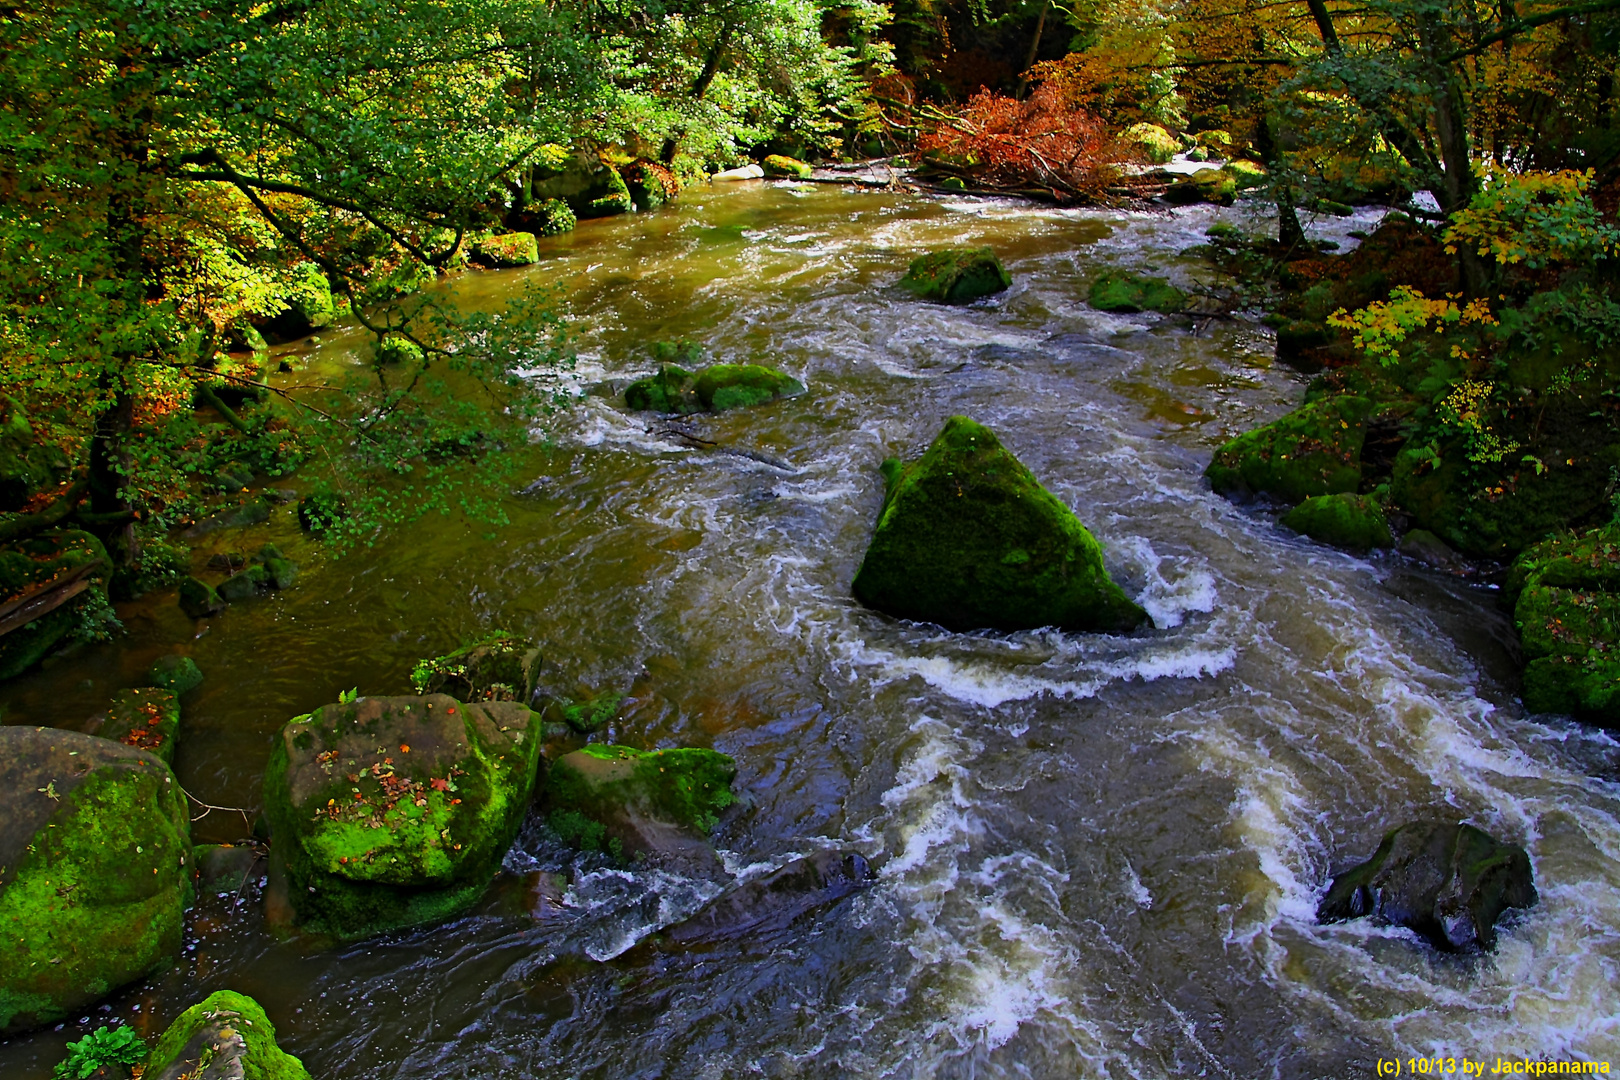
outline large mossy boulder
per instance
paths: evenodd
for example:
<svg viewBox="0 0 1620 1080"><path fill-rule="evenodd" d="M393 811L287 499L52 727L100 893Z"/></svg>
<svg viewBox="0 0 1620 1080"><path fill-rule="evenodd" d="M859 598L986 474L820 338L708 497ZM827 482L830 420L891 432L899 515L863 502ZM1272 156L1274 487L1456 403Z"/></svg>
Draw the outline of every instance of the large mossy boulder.
<svg viewBox="0 0 1620 1080"><path fill-rule="evenodd" d="M1490 949L1495 944L1495 923L1509 908L1528 908L1537 902L1529 857L1523 848L1500 842L1471 825L1413 823L1388 832L1370 860L1336 876L1318 909L1318 921L1328 923L1366 916L1411 929L1444 951Z"/></svg>
<svg viewBox="0 0 1620 1080"><path fill-rule="evenodd" d="M1207 168L1176 179L1167 188L1164 195L1165 200L1173 205L1189 205L1203 203L1230 206L1235 202L1239 190L1236 177L1225 169Z"/></svg>
<svg viewBox="0 0 1620 1080"><path fill-rule="evenodd" d="M965 304L985 296L1001 292L1010 287L1011 278L989 247L944 250L920 257L912 261L906 275L899 283L901 287L921 298L951 304Z"/></svg>
<svg viewBox="0 0 1620 1080"><path fill-rule="evenodd" d="M184 797L167 764L147 751L81 733L45 728L10 726L0 732L0 894L0 1035L55 1021L145 975L178 951L182 941L183 913L192 900L189 821Z"/></svg>
<svg viewBox="0 0 1620 1080"><path fill-rule="evenodd" d="M1365 423L1374 406L1367 399L1353 396L1337 396L1314 401L1260 428L1233 439L1218 450L1204 472L1217 494L1245 496L1264 493L1289 503L1299 503L1310 497L1356 491L1361 479L1361 451L1365 436Z"/></svg>
<svg viewBox="0 0 1620 1080"><path fill-rule="evenodd" d="M318 265L312 262L302 262L292 269L277 298L281 305L281 311L260 325L263 335L273 342L286 342L304 337L330 324L336 316L336 305L330 284Z"/></svg>
<svg viewBox="0 0 1620 1080"><path fill-rule="evenodd" d="M1181 142L1165 128L1149 122L1142 122L1125 129L1120 135L1120 141L1129 153L1153 164L1164 164L1170 161L1181 148Z"/></svg>
<svg viewBox="0 0 1620 1080"><path fill-rule="evenodd" d="M736 801L730 787L737 771L732 757L708 749L684 748L643 752L624 746L592 745L561 757L550 769L544 796L550 823L557 832L583 848L615 851L625 856L644 854L679 855L707 847L707 836L723 810Z"/></svg>
<svg viewBox="0 0 1620 1080"><path fill-rule="evenodd" d="M95 536L79 530L54 530L0 548L0 605L4 605L4 621L29 620L0 636L0 681L13 678L32 667L73 634L91 605L108 610L107 580L111 567L105 548Z"/></svg>
<svg viewBox="0 0 1620 1080"><path fill-rule="evenodd" d="M419 660L411 673L411 683L419 694L447 694L465 702L505 701L530 702L542 667L540 649L506 633L496 633L444 656Z"/></svg>
<svg viewBox="0 0 1620 1080"><path fill-rule="evenodd" d="M758 405L804 393L805 387L796 379L776 369L756 364L715 364L696 373L672 364L664 364L655 374L633 382L625 391L626 404L632 409L684 415L699 412L719 412Z"/></svg>
<svg viewBox="0 0 1620 1080"><path fill-rule="evenodd" d="M1120 272L1112 272L1102 276L1091 285L1087 302L1097 310L1120 314L1132 314L1144 311L1172 314L1180 312L1186 308L1188 302L1187 295L1161 278L1147 278Z"/></svg>
<svg viewBox="0 0 1620 1080"><path fill-rule="evenodd" d="M1610 727L1620 727L1620 526L1611 525L1579 535L1556 537L1525 550L1512 566L1507 585L1527 662L1524 674L1524 702L1535 713L1565 713Z"/></svg>
<svg viewBox="0 0 1620 1080"><path fill-rule="evenodd" d="M218 991L182 1013L160 1037L148 1057L142 1080L310 1080L310 1075L299 1059L282 1051L275 1040L275 1028L255 999L232 991Z"/></svg>
<svg viewBox="0 0 1620 1080"><path fill-rule="evenodd" d="M172 766L181 715L176 693L155 687L143 687L118 691L106 712L91 718L88 733L154 754Z"/></svg>
<svg viewBox="0 0 1620 1080"><path fill-rule="evenodd" d="M786 155L772 154L763 159L762 166L765 176L769 177L793 179L805 179L812 175L814 167L804 162Z"/></svg>
<svg viewBox="0 0 1620 1080"><path fill-rule="evenodd" d="M469 245L469 258L477 264L492 268L512 268L530 265L539 262L539 257L536 236L529 232L512 232L488 236L475 241Z"/></svg>
<svg viewBox="0 0 1620 1080"><path fill-rule="evenodd" d="M1305 500L1283 517L1281 523L1286 527L1322 543L1358 552L1364 552L1374 548L1390 548L1394 542L1383 507L1370 496L1347 493L1313 496Z"/></svg>
<svg viewBox="0 0 1620 1080"><path fill-rule="evenodd" d="M514 702L466 704L442 693L422 696L367 698L331 705L287 722L273 746L264 783L265 811L274 831L273 857L284 870L295 921L311 930L350 939L455 916L474 903L491 880L522 819L533 789L541 742L539 725L526 705Z"/></svg>
<svg viewBox="0 0 1620 1080"><path fill-rule="evenodd" d="M853 583L855 596L868 606L899 617L935 622L957 631L987 627L1011 630L1050 626L1083 631L1129 631L1148 618L1107 575L1100 545L1067 507L1051 494L990 430L965 416L954 416L918 462L885 471L893 479L876 531Z"/></svg>

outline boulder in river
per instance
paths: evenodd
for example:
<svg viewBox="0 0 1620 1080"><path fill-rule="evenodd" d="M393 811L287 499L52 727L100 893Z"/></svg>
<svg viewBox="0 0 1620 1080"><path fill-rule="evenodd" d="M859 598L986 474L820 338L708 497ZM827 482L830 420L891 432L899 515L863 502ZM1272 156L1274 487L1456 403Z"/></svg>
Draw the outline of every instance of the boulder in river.
<svg viewBox="0 0 1620 1080"><path fill-rule="evenodd" d="M149 751L172 766L180 719L180 708L176 694L168 690L152 687L120 690L106 712L91 719L88 733L138 749Z"/></svg>
<svg viewBox="0 0 1620 1080"><path fill-rule="evenodd" d="M625 391L626 404L633 409L685 415L702 411L719 412L762 404L805 392L803 384L783 372L758 364L714 364L695 374L682 367L665 363L655 374L633 382Z"/></svg>
<svg viewBox="0 0 1620 1080"><path fill-rule="evenodd" d="M990 247L950 249L922 256L912 261L906 274L899 285L920 298L951 304L965 304L985 296L1001 292L1009 288L1012 280Z"/></svg>
<svg viewBox="0 0 1620 1080"><path fill-rule="evenodd" d="M15 677L36 664L80 627L87 607L95 604L108 611L107 582L109 562L105 548L95 536L78 530L53 530L0 548L0 630L0 681Z"/></svg>
<svg viewBox="0 0 1620 1080"><path fill-rule="evenodd" d="M184 796L166 764L150 752L78 732L22 726L0 726L0 873L0 1035L55 1021L143 976L178 951L182 941L183 913L191 902L190 831Z"/></svg>
<svg viewBox="0 0 1620 1080"><path fill-rule="evenodd" d="M1318 909L1318 921L1327 923L1367 916L1411 929L1444 951L1490 949L1495 943L1495 923L1508 908L1527 908L1538 902L1528 855L1522 847L1499 842L1480 829L1466 824L1412 823L1388 832L1371 859L1336 876Z"/></svg>
<svg viewBox="0 0 1620 1080"><path fill-rule="evenodd" d="M142 1080L310 1080L310 1075L299 1059L282 1051L275 1040L275 1028L260 1005L251 997L230 991L218 991L180 1015L159 1038L148 1059Z"/></svg>
<svg viewBox="0 0 1620 1080"><path fill-rule="evenodd" d="M1164 127L1148 122L1142 122L1129 127L1120 134L1120 141L1136 155L1152 164L1163 164L1169 162L1181 148L1181 142Z"/></svg>
<svg viewBox="0 0 1620 1080"><path fill-rule="evenodd" d="M1361 451L1365 436L1365 423L1373 404L1365 398L1346 395L1320 399L1309 403L1271 423L1233 439L1218 450L1204 473L1217 493L1230 496L1265 493L1289 503L1298 503L1313 496L1356 491L1361 479Z"/></svg>
<svg viewBox="0 0 1620 1080"><path fill-rule="evenodd" d="M865 857L855 852L826 851L792 862L763 877L728 890L691 917L663 931L666 940L684 943L720 939L782 928L815 907L836 902L873 881L876 876Z"/></svg>
<svg viewBox="0 0 1620 1080"><path fill-rule="evenodd" d="M477 264L492 268L509 268L530 265L539 261L537 242L534 234L527 232L513 232L493 235L472 242L469 246L469 258Z"/></svg>
<svg viewBox="0 0 1620 1080"><path fill-rule="evenodd" d="M714 861L706 839L722 811L736 801L730 787L736 772L733 758L708 749L684 748L642 752L629 747L596 744L565 755L552 765L546 784L545 800L553 828L573 843L588 849L616 850L626 856L642 853Z"/></svg>
<svg viewBox="0 0 1620 1080"><path fill-rule="evenodd" d="M1531 712L1568 714L1609 727L1620 727L1620 527L1611 525L1574 536L1555 537L1525 550L1513 564L1505 589L1515 601L1514 613L1527 663L1524 674L1524 701Z"/></svg>
<svg viewBox="0 0 1620 1080"><path fill-rule="evenodd" d="M192 657L170 654L160 658L151 665L147 677L150 685L169 691L177 696L182 696L203 683L203 675Z"/></svg>
<svg viewBox="0 0 1620 1080"><path fill-rule="evenodd" d="M295 265L281 284L276 300L280 303L281 311L259 324L264 336L277 343L290 341L307 336L331 323L336 316L336 305L330 285L324 273L316 263L306 261Z"/></svg>
<svg viewBox="0 0 1620 1080"><path fill-rule="evenodd" d="M444 656L418 661L411 674L412 685L419 694L446 694L466 702L499 701L530 702L541 668L542 659L539 648L506 633L495 633Z"/></svg>
<svg viewBox="0 0 1620 1080"><path fill-rule="evenodd" d="M1188 302L1186 295L1162 278L1146 278L1121 272L1111 272L1100 277L1091 285L1088 301L1092 307L1102 311L1121 314L1130 314L1145 311L1173 314L1185 309Z"/></svg>
<svg viewBox="0 0 1620 1080"><path fill-rule="evenodd" d="M179 607L191 618L200 619L213 615L225 609L227 603L212 586L195 577L187 576L179 583L178 596Z"/></svg>
<svg viewBox="0 0 1620 1080"><path fill-rule="evenodd" d="M784 155L768 155L762 162L764 175L770 177L797 179L805 179L812 175L813 167L803 161Z"/></svg>
<svg viewBox="0 0 1620 1080"><path fill-rule="evenodd" d="M1100 545L1069 509L1053 496L987 428L964 416L953 416L920 460L890 472L892 483L874 536L853 584L855 595L866 605L896 616L935 622L957 631L980 628L1023 629L1050 626L1083 631L1129 631L1148 618L1107 575Z"/></svg>
<svg viewBox="0 0 1620 1080"><path fill-rule="evenodd" d="M1325 544L1350 550L1363 552L1375 548L1387 548L1393 546L1393 538L1382 506L1372 496L1344 493L1314 496L1305 500L1283 517L1281 522L1285 527Z"/></svg>
<svg viewBox="0 0 1620 1080"><path fill-rule="evenodd" d="M526 705L515 702L463 703L443 693L417 697L367 697L328 706L288 722L273 745L264 785L265 811L273 829L273 858L283 871L295 920L313 931L350 939L458 915L481 896L515 835L533 791L541 744L540 726Z"/></svg>

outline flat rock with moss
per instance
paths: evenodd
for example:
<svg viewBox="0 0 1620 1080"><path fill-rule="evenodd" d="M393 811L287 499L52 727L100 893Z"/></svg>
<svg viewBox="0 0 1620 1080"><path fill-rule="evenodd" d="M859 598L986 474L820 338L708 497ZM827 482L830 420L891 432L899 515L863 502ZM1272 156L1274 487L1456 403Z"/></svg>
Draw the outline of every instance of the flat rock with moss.
<svg viewBox="0 0 1620 1080"><path fill-rule="evenodd" d="M535 714L518 702L463 703L443 693L417 697L366 697L329 706L287 722L272 749L264 787L266 814L274 830L273 857L284 872L296 922L317 932L349 939L455 916L478 900L515 835L533 790L542 741Z"/></svg>
<svg viewBox="0 0 1620 1080"><path fill-rule="evenodd" d="M149 752L106 739L57 729L0 726L0 827L0 1023L0 1033L7 1034L57 1020L152 971L181 948L184 912L192 900L189 821L185 800L166 763Z"/></svg>
<svg viewBox="0 0 1620 1080"><path fill-rule="evenodd" d="M695 373L677 365L665 364L655 374L633 382L625 391L625 403L634 410L684 415L701 412L718 412L759 405L806 392L803 383L780 371L758 364L715 364Z"/></svg>
<svg viewBox="0 0 1620 1080"><path fill-rule="evenodd" d="M912 261L899 286L921 298L951 304L966 304L983 297L1004 291L1011 286L1011 279L990 247L947 249L923 256Z"/></svg>
<svg viewBox="0 0 1620 1080"><path fill-rule="evenodd" d="M473 262L492 268L510 268L530 265L539 261L538 250L535 234L527 232L514 232L488 236L475 241L469 245L469 257Z"/></svg>
<svg viewBox="0 0 1620 1080"><path fill-rule="evenodd" d="M628 857L640 853L713 862L706 836L718 821L719 813L736 801L730 787L737 771L730 756L706 749L684 748L643 752L625 746L593 745L563 756L551 768L544 797L552 827L567 840L589 850L610 850Z"/></svg>
<svg viewBox="0 0 1620 1080"><path fill-rule="evenodd" d="M1365 422L1372 410L1372 403L1362 397L1338 396L1309 403L1269 424L1231 440L1217 451L1205 473L1216 493L1245 496L1264 493L1289 503L1298 503L1314 496L1356 491L1361 479L1361 451L1365 436Z"/></svg>
<svg viewBox="0 0 1620 1080"><path fill-rule="evenodd" d="M91 719L88 733L154 754L172 766L181 715L177 695L171 691L154 687L120 690L106 712Z"/></svg>
<svg viewBox="0 0 1620 1080"><path fill-rule="evenodd" d="M1442 951L1489 949L1495 945L1495 923L1509 908L1528 908L1537 902L1529 857L1522 847L1499 842L1481 830L1469 825L1414 823L1388 832L1370 860L1336 876L1318 909L1318 920L1327 923L1368 916L1414 930Z"/></svg>
<svg viewBox="0 0 1620 1080"><path fill-rule="evenodd" d="M924 455L909 467L889 467L890 489L873 538L854 581L854 594L866 605L899 617L935 622L957 631L980 628L1023 629L1050 626L1082 631L1129 631L1148 618L1107 575L1100 545L1078 519L986 428L965 416L952 417Z"/></svg>
<svg viewBox="0 0 1620 1080"><path fill-rule="evenodd" d="M159 1038L147 1060L142 1080L310 1080L310 1075L299 1059L281 1050L276 1041L274 1025L254 998L231 991L218 991L180 1015Z"/></svg>
<svg viewBox="0 0 1620 1080"><path fill-rule="evenodd" d="M1098 310L1120 314L1130 314L1147 311L1169 314L1181 312L1187 307L1188 297L1164 278L1146 278L1122 272L1112 272L1102 276L1092 284L1088 297L1089 304Z"/></svg>

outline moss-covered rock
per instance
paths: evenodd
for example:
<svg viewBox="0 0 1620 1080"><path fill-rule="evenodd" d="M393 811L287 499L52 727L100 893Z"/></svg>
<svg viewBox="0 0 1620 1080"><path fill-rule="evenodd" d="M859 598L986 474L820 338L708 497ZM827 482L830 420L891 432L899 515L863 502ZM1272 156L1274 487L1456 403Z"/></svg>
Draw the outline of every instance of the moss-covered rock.
<svg viewBox="0 0 1620 1080"><path fill-rule="evenodd" d="M671 363L660 367L657 373L634 382L625 390L625 400L629 408L683 415L701 411L716 412L762 404L803 393L805 388L799 381L775 369L755 364L716 364L694 373Z"/></svg>
<svg viewBox="0 0 1620 1080"><path fill-rule="evenodd" d="M673 172L661 164L641 159L630 164L622 172L627 188L636 209L643 212L657 209L675 197L678 185Z"/></svg>
<svg viewBox="0 0 1620 1080"><path fill-rule="evenodd" d="M1187 296L1162 278L1146 278L1122 272L1111 272L1097 279L1091 286L1087 302L1093 307L1106 312L1126 314L1148 311L1171 314L1184 310L1187 305Z"/></svg>
<svg viewBox="0 0 1620 1080"><path fill-rule="evenodd" d="M1523 848L1499 842L1481 830L1469 825L1414 823L1388 832L1371 859L1335 877L1318 910L1318 920L1327 923L1367 916L1412 929L1440 949L1450 951L1489 949L1495 944L1495 923L1508 908L1528 908L1537 902L1529 857Z"/></svg>
<svg viewBox="0 0 1620 1080"><path fill-rule="evenodd" d="M1263 165L1252 161L1239 159L1227 163L1224 169L1233 179L1239 191L1262 186L1268 182L1268 174Z"/></svg>
<svg viewBox="0 0 1620 1080"><path fill-rule="evenodd" d="M132 600L152 591L178 583L189 571L192 553L188 547L156 540L148 540L141 544L131 564L114 567L109 583L109 594L114 601Z"/></svg>
<svg viewBox="0 0 1620 1080"><path fill-rule="evenodd" d="M486 237L473 242L470 246L469 256L474 263L493 268L507 268L531 265L539 261L537 241L533 232L511 232Z"/></svg>
<svg viewBox="0 0 1620 1080"><path fill-rule="evenodd" d="M265 812L274 830L273 858L284 868L291 906L299 924L318 932L349 939L456 916L476 901L493 876L522 819L533 788L540 751L540 727L527 706L514 702L464 703L441 693L417 697L365 698L329 706L288 722L273 745L264 785Z"/></svg>
<svg viewBox="0 0 1620 1080"><path fill-rule="evenodd" d="M1238 191L1236 178L1226 170L1211 167L1174 180L1166 189L1164 199L1174 205L1187 205L1205 203L1229 206L1235 202Z"/></svg>
<svg viewBox="0 0 1620 1080"><path fill-rule="evenodd" d="M539 648L506 633L496 633L444 656L417 661L411 674L411 682L418 694L446 694L466 702L501 701L530 702L543 664Z"/></svg>
<svg viewBox="0 0 1620 1080"><path fill-rule="evenodd" d="M1513 564L1505 589L1515 602L1514 616L1528 662L1524 674L1524 701L1532 712L1565 713L1610 727L1620 727L1620 526L1611 525L1582 534L1556 537L1525 550Z"/></svg>
<svg viewBox="0 0 1620 1080"><path fill-rule="evenodd" d="M575 205L575 212L582 218L611 216L635 211L634 201L624 178L617 170L609 165L600 185L592 188L582 205Z"/></svg>
<svg viewBox="0 0 1620 1080"><path fill-rule="evenodd" d="M703 842L718 820L718 815L736 800L729 786L736 776L735 762L730 756L706 749L686 748L643 752L624 746L593 745L563 756L553 765L547 779L545 801L553 827L580 846L604 849L615 839L624 854L663 852L684 847L686 842Z"/></svg>
<svg viewBox="0 0 1620 1080"><path fill-rule="evenodd" d="M1263 427L1235 438L1217 451L1205 472L1216 492L1227 495L1267 494L1294 504L1314 496L1356 491L1361 477L1360 455L1365 435L1365 422L1373 407L1368 399L1340 395L1312 402Z"/></svg>
<svg viewBox="0 0 1620 1080"><path fill-rule="evenodd" d="M177 694L154 686L119 691L107 711L92 719L87 729L88 733L154 754L172 766L181 715Z"/></svg>
<svg viewBox="0 0 1620 1080"><path fill-rule="evenodd" d="M274 342L285 342L304 337L330 324L336 315L336 305L329 282L317 264L303 261L292 269L278 299L283 306L280 312L260 325L263 334Z"/></svg>
<svg viewBox="0 0 1620 1080"><path fill-rule="evenodd" d="M1392 547L1394 541L1382 506L1370 496L1346 493L1310 497L1302 502L1282 518L1282 525L1325 544L1356 551Z"/></svg>
<svg viewBox="0 0 1620 1080"><path fill-rule="evenodd" d="M310 1075L299 1059L282 1051L276 1042L274 1026L254 998L230 991L218 991L180 1015L160 1037L148 1058L142 1080L310 1080Z"/></svg>
<svg viewBox="0 0 1620 1080"><path fill-rule="evenodd" d="M685 415L700 411L701 407L692 388L693 372L677 365L667 364L660 366L656 373L633 382L626 388L624 396L627 406L633 410Z"/></svg>
<svg viewBox="0 0 1620 1080"><path fill-rule="evenodd" d="M147 678L150 685L170 692L178 697L190 692L203 682L203 675L192 657L173 654L161 657L150 666Z"/></svg>
<svg viewBox="0 0 1620 1080"><path fill-rule="evenodd" d="M76 530L53 530L0 549L0 603L27 598L8 614L22 618L32 611L41 612L25 625L0 636L0 681L12 678L31 668L75 632L91 605L108 606L107 579L110 562L103 544L92 534ZM81 582L85 588L49 610L43 609L61 599L65 590L78 589Z"/></svg>
<svg viewBox="0 0 1620 1080"><path fill-rule="evenodd" d="M178 601L181 608L190 618L199 619L216 614L226 607L226 602L212 586L195 577L188 576L180 582L178 593Z"/></svg>
<svg viewBox="0 0 1620 1080"><path fill-rule="evenodd" d="M906 275L899 283L901 287L921 298L951 304L965 304L985 296L1001 292L1009 288L1012 280L989 247L944 250L920 257L912 261Z"/></svg>
<svg viewBox="0 0 1620 1080"><path fill-rule="evenodd" d="M187 529L184 534L187 538L196 538L223 530L242 528L265 523L270 519L275 503L261 494L253 496L236 505L224 507L203 518Z"/></svg>
<svg viewBox="0 0 1620 1080"><path fill-rule="evenodd" d="M227 603L239 603L267 592L270 587L268 574L262 565L252 564L221 582L217 588L217 595Z"/></svg>
<svg viewBox="0 0 1620 1080"><path fill-rule="evenodd" d="M577 225L576 215L566 202L560 199L553 198L545 200L536 208L534 225L538 235L547 236L559 235L573 230Z"/></svg>
<svg viewBox="0 0 1620 1080"><path fill-rule="evenodd" d="M768 155L762 162L763 173L768 177L803 179L810 177L813 172L812 166L800 160L784 155Z"/></svg>
<svg viewBox="0 0 1620 1080"><path fill-rule="evenodd" d="M183 796L167 765L149 752L77 732L31 727L0 727L0 866L0 1033L8 1034L54 1021L149 973L181 947L184 909L192 902L189 821Z"/></svg>
<svg viewBox="0 0 1620 1080"><path fill-rule="evenodd" d="M1161 164L1169 162L1181 148L1181 142L1162 126L1144 122L1133 125L1121 133L1120 140L1128 152L1150 163Z"/></svg>
<svg viewBox="0 0 1620 1080"><path fill-rule="evenodd" d="M270 588L279 590L288 588L295 582L298 572L298 564L288 558L273 544L266 543L254 558L263 567L265 575L265 584Z"/></svg>
<svg viewBox="0 0 1620 1080"><path fill-rule="evenodd" d="M980 628L1021 629L1048 626L1087 631L1126 631L1142 624L1147 615L1109 579L1098 543L1068 508L1058 501L988 429L965 416L952 417L924 455L901 472L894 483L853 586L856 597L869 606L900 617L932 621L957 630Z"/></svg>

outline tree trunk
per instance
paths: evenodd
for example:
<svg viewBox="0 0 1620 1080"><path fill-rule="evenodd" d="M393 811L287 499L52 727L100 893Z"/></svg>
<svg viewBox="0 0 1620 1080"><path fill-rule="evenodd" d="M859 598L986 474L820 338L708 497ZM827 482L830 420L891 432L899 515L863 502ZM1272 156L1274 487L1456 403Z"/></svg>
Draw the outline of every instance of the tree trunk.
<svg viewBox="0 0 1620 1080"><path fill-rule="evenodd" d="M1270 114L1262 114L1256 131L1255 148L1272 179L1272 191L1278 214L1278 245L1289 250L1302 249L1307 239L1298 218L1293 188L1282 180L1283 171L1280 154L1277 149Z"/></svg>
<svg viewBox="0 0 1620 1080"><path fill-rule="evenodd" d="M1046 0L1042 5L1018 86L1016 97L1021 100L1025 98L1030 84L1029 70L1036 61L1047 15L1050 5L1050 0Z"/></svg>

